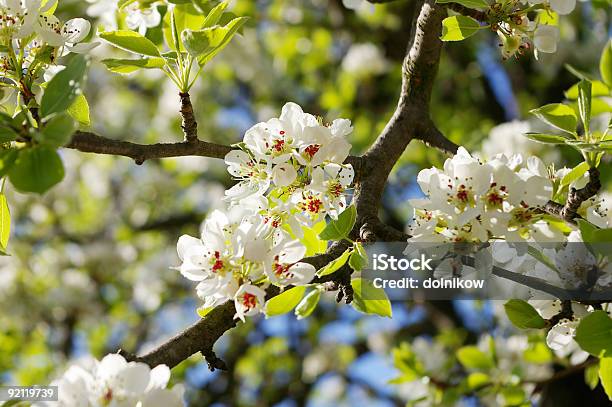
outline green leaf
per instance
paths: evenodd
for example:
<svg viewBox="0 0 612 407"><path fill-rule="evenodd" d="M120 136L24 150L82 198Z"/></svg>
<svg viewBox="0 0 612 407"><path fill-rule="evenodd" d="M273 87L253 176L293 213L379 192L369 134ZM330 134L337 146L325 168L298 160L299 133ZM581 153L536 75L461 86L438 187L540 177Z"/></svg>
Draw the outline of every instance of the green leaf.
<svg viewBox="0 0 612 407"><path fill-rule="evenodd" d="M318 303L320 299L321 295L321 291L318 289L314 289L309 292L300 302L295 309L295 314L298 320L306 318L312 314Z"/></svg>
<svg viewBox="0 0 612 407"><path fill-rule="evenodd" d="M592 97L609 96L610 94L610 88L601 81L596 80L591 82L592 84ZM579 93L579 89L580 81L571 87L564 93L566 98L569 99L574 100L578 99Z"/></svg>
<svg viewBox="0 0 612 407"><path fill-rule="evenodd" d="M488 385L490 382L490 378L487 374L480 372L474 372L469 374L466 380L466 383L469 389L473 391L479 389L484 386Z"/></svg>
<svg viewBox="0 0 612 407"><path fill-rule="evenodd" d="M523 134L529 139L540 143L555 144L566 144L567 137L561 135L557 135L540 133L527 133Z"/></svg>
<svg viewBox="0 0 612 407"><path fill-rule="evenodd" d="M240 17L230 21L226 26L219 26L207 27L200 30L193 30L187 29L182 32L181 38L188 52L194 57L198 58L198 62L200 66L204 66L209 61L229 43L238 30L248 19L247 17Z"/></svg>
<svg viewBox="0 0 612 407"><path fill-rule="evenodd" d="M438 0L435 2L439 4L456 3L462 5L468 8L479 9L484 9L489 7L489 4L484 0Z"/></svg>
<svg viewBox="0 0 612 407"><path fill-rule="evenodd" d="M317 275L320 277L325 276L331 274L335 272L343 266L347 261L352 252L352 248L348 248L342 255L335 259L319 270L318 269Z"/></svg>
<svg viewBox="0 0 612 407"><path fill-rule="evenodd" d="M100 38L119 48L132 53L154 57L161 57L160 53L156 45L152 41L136 32L129 30L119 30L117 31L99 33Z"/></svg>
<svg viewBox="0 0 612 407"><path fill-rule="evenodd" d="M599 367L600 369L599 363L588 366L589 367L585 368L584 374L585 382L589 387L593 391L597 386L599 382Z"/></svg>
<svg viewBox="0 0 612 407"><path fill-rule="evenodd" d="M229 4L229 1L223 1L211 10L208 14L202 26L202 28L212 27L218 23L222 15L226 9Z"/></svg>
<svg viewBox="0 0 612 407"><path fill-rule="evenodd" d="M537 364L544 364L549 363L553 360L553 356L552 352L548 346L543 342L537 342L524 351L523 356L526 362Z"/></svg>
<svg viewBox="0 0 612 407"><path fill-rule="evenodd" d="M591 108L592 102L592 86L591 82L586 80L582 80L579 84L579 91L578 104L580 116L585 130L585 134L589 135L590 133Z"/></svg>
<svg viewBox="0 0 612 407"><path fill-rule="evenodd" d="M576 330L575 340L583 350L597 357L612 357L612 320L605 311L599 310L591 313L581 320Z"/></svg>
<svg viewBox="0 0 612 407"><path fill-rule="evenodd" d="M336 220L331 220L319 235L320 238L324 240L340 240L346 238L353 228L356 221L357 214L355 206L351 205L344 210L338 217Z"/></svg>
<svg viewBox="0 0 612 407"><path fill-rule="evenodd" d="M20 150L14 149L6 149L4 150L0 150L0 177L3 177L8 174L8 173L13 166L18 156L18 151Z"/></svg>
<svg viewBox="0 0 612 407"><path fill-rule="evenodd" d="M483 352L476 346L464 346L457 351L457 358L462 365L467 368L471 369L486 370L491 368L494 366L493 362L490 357Z"/></svg>
<svg viewBox="0 0 612 407"><path fill-rule="evenodd" d="M367 314L373 314L391 318L392 316L391 304L385 292L382 288L376 288L370 281L359 278L351 280L351 284L354 293L351 305L358 311Z"/></svg>
<svg viewBox="0 0 612 407"><path fill-rule="evenodd" d="M283 292L267 301L265 307L265 313L267 317L281 315L289 312L295 308L300 302L305 292L306 288L305 286L297 286Z"/></svg>
<svg viewBox="0 0 612 407"><path fill-rule="evenodd" d="M608 42L604 48L600 60L599 68L601 77L604 83L605 83L610 87L612 87L612 39L608 41Z"/></svg>
<svg viewBox="0 0 612 407"><path fill-rule="evenodd" d="M441 40L444 41L460 41L473 35L480 30L481 26L474 18L459 15L445 18L442 23L443 24Z"/></svg>
<svg viewBox="0 0 612 407"><path fill-rule="evenodd" d="M77 125L73 118L67 113L61 113L52 117L44 126L41 132L34 136L39 143L55 148L63 146L70 142L77 128Z"/></svg>
<svg viewBox="0 0 612 407"><path fill-rule="evenodd" d="M68 114L82 126L87 127L91 125L90 110L88 102L85 96L81 94L82 95L78 95L73 104L67 110Z"/></svg>
<svg viewBox="0 0 612 407"><path fill-rule="evenodd" d="M508 387L503 387L501 391L505 403L503 404L506 406L521 406L525 402L526 398L524 389L522 387L514 386Z"/></svg>
<svg viewBox="0 0 612 407"><path fill-rule="evenodd" d="M165 58L157 57L152 58L132 59L106 59L101 61L107 68L111 72L122 74L129 74L141 69L162 69L166 64Z"/></svg>
<svg viewBox="0 0 612 407"><path fill-rule="evenodd" d="M612 357L601 358L599 365L599 378L606 393L610 400L612 400Z"/></svg>
<svg viewBox="0 0 612 407"><path fill-rule="evenodd" d="M511 322L519 329L540 329L546 327L546 322L532 306L523 300L513 299L505 303L504 306L506 313Z"/></svg>
<svg viewBox="0 0 612 407"><path fill-rule="evenodd" d="M198 308L197 309L197 313L200 318L203 318L211 312L215 307L206 307L202 306Z"/></svg>
<svg viewBox="0 0 612 407"><path fill-rule="evenodd" d="M549 258L542 252L540 250L533 246L529 245L528 248L528 254L537 260L541 263L545 265L550 269L558 273L559 273L558 269L557 268L550 258ZM565 225L564 221L562 224ZM571 229L568 230L571 232Z"/></svg>
<svg viewBox="0 0 612 407"><path fill-rule="evenodd" d="M64 70L56 74L48 84L42 98L40 111L42 116L46 117L54 113L66 111L74 102L79 95L82 94L82 89L85 79L88 63L82 55L74 56Z"/></svg>
<svg viewBox="0 0 612 407"><path fill-rule="evenodd" d="M3 193L0 196L0 246L4 251L8 247L8 243L10 235L11 224L10 211L6 197Z"/></svg>
<svg viewBox="0 0 612 407"><path fill-rule="evenodd" d="M352 269L356 271L360 271L367 267L368 263L368 257L366 252L362 244L358 242L354 246L354 250L350 256L349 260L349 264Z"/></svg>
<svg viewBox="0 0 612 407"><path fill-rule="evenodd" d="M562 104L549 104L536 109L529 111L541 120L554 127L573 135L576 135L577 118L573 109L569 106Z"/></svg>
<svg viewBox="0 0 612 407"><path fill-rule="evenodd" d="M324 220L323 220L310 227L303 227L303 235L300 240L304 245L306 247L307 251L305 256L307 257L322 253L327 249L327 241L322 240L318 237L319 233L325 228L326 224Z"/></svg>
<svg viewBox="0 0 612 407"><path fill-rule="evenodd" d="M5 143L13 141L17 139L18 135L18 134L14 129L7 125L3 123L1 124L0 125L0 143Z"/></svg>
<svg viewBox="0 0 612 407"><path fill-rule="evenodd" d="M585 173L590 169L588 162L582 162L575 167L570 171L561 179L560 188L563 188L570 185L578 180L583 177Z"/></svg>
<svg viewBox="0 0 612 407"><path fill-rule="evenodd" d="M174 13L167 12L164 18L163 32L165 40L170 49L177 51L181 49L180 44L180 34L183 30L188 29L198 30L202 28L205 18L196 8L193 4L185 4L174 7Z"/></svg>
<svg viewBox="0 0 612 407"><path fill-rule="evenodd" d="M9 172L9 178L14 187L23 192L32 192L42 194L61 181L64 176L64 168L61 159L54 149L44 146L36 146L31 148L20 150L17 159Z"/></svg>

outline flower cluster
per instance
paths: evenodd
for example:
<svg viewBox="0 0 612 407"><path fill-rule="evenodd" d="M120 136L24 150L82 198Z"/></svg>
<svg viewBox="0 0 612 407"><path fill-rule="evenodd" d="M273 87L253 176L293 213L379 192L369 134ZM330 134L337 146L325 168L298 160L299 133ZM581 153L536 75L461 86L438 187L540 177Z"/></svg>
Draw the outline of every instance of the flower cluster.
<svg viewBox="0 0 612 407"><path fill-rule="evenodd" d="M225 193L230 206L226 212L215 210L204 223L200 239L184 235L178 241L178 251L182 264L179 269L183 276L198 283L197 294L205 301L202 309L206 310L232 299L236 308L236 316L241 319L261 312L265 301L265 285L272 284L282 287L309 284L317 271L312 265L299 261L306 255L306 246L300 241L306 228L323 221L327 215L334 219L347 207L346 192L353 180L354 174L352 166L343 164L349 153L350 145L345 138L352 130L349 120L338 119L326 127L315 117L306 113L297 104L289 103L284 106L280 117L256 125L247 131L239 149L231 152L225 158L229 171L239 182Z"/></svg>
<svg viewBox="0 0 612 407"><path fill-rule="evenodd" d="M522 156L516 155L510 157L499 155L484 163L471 156L463 147L453 158L446 161L442 170L436 168L426 169L419 173L417 180L427 198L411 200L411 204L415 209L415 223L412 227L409 242L458 243L456 242L477 243L503 238L508 241L539 241L544 240L557 241L559 233L544 222L538 208L550 201L552 194L552 183L548 177L544 164L537 157L530 157L524 164Z"/></svg>
<svg viewBox="0 0 612 407"><path fill-rule="evenodd" d="M0 68L6 80L4 86L11 88L15 91L19 90L18 81L25 75L32 75L28 79L33 82L44 74L46 70L57 70L54 64L56 59L69 53L87 53L98 44L94 42L90 43L82 43L89 34L92 25L86 20L81 18L75 18L63 23L53 14L58 1L26 0L0 0L0 45L4 50L0 59Z"/></svg>
<svg viewBox="0 0 612 407"><path fill-rule="evenodd" d="M288 102L283 108L280 117L255 125L245 133L242 149L230 152L225 160L228 165L228 171L240 182L226 192L227 199L234 204L262 201L256 197L261 197L272 188L276 193L267 195L280 197L280 200L269 200L276 205L287 206L281 210L286 212L288 208L293 207L298 209L295 214L301 223L309 227L324 215L328 215L335 219L346 207L345 191L353 181L354 171L352 166L342 164L348 156L351 147L345 137L352 132L351 121L344 119L336 119L329 125L323 125L315 116L303 112L300 106Z"/></svg>
<svg viewBox="0 0 612 407"><path fill-rule="evenodd" d="M171 389L167 388L170 377L170 369L165 365L159 365L152 369L144 363L128 362L121 356L117 354L109 354L100 361L89 359L70 367L59 380L54 381L51 385L58 386L59 392L59 402L33 404L38 407L47 405L71 407L76 406L83 407L92 406L132 406L161 407L176 407L183 406L183 385L176 385Z"/></svg>
<svg viewBox="0 0 612 407"><path fill-rule="evenodd" d="M503 3L496 3L491 6L491 12L495 14L509 16L501 22L493 26L501 40L500 46L503 58L506 59L517 54L521 54L533 44L537 51L545 53L556 53L559 37L559 28L554 25L541 22L540 17L552 12L562 15L569 14L576 6L576 0L528 0L528 7L517 11L514 10L518 2L514 1ZM534 10L541 10L536 20L529 20L528 13Z"/></svg>

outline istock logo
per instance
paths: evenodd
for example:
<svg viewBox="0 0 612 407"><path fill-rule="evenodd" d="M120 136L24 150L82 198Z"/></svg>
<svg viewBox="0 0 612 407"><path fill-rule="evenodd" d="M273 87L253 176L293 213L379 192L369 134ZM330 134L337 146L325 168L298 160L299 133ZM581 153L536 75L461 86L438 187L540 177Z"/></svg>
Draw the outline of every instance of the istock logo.
<svg viewBox="0 0 612 407"><path fill-rule="evenodd" d="M382 271L405 271L409 270L418 271L433 270L430 264L433 258L428 258L423 254L418 258L409 259L405 258L399 258L399 259L392 255L390 256L386 254L373 254L373 270Z"/></svg>

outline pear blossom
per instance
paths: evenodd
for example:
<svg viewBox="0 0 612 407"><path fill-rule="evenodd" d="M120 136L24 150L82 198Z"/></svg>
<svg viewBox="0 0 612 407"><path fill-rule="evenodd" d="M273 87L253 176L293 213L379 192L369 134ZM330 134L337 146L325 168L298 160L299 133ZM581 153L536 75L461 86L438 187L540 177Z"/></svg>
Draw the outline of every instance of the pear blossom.
<svg viewBox="0 0 612 407"><path fill-rule="evenodd" d="M538 51L546 53L555 53L557 49L557 44L559 40L559 30L557 27L549 25L540 25L535 31L533 40L534 44Z"/></svg>
<svg viewBox="0 0 612 407"><path fill-rule="evenodd" d="M269 258L264 265L264 269L267 276L271 282L280 286L295 285L304 285L309 283L314 277L316 270L312 265L300 261L306 255L306 247L298 241L294 240L287 243L276 245L269 255ZM289 237L285 235L283 238L288 241Z"/></svg>
<svg viewBox="0 0 612 407"><path fill-rule="evenodd" d="M529 157L525 163L521 155L508 156L501 154L486 162L481 162L461 147L453 158L446 160L443 170L433 168L422 170L417 177L417 181L426 197L421 199L414 199L409 202L415 210L414 224L411 228L410 242L426 242L429 238L433 242L485 242L492 238L505 238L511 241L517 241L534 238L538 233L553 237L554 233L548 230L537 209L547 203L552 196L552 182L548 177L547 170L541 160L535 157Z"/></svg>
<svg viewBox="0 0 612 407"><path fill-rule="evenodd" d="M137 30L141 35L145 35L148 29L156 27L161 23L161 15L158 10L156 4L153 4L146 8L141 7L138 1L127 6L124 10L127 14L126 23L130 29Z"/></svg>
<svg viewBox="0 0 612 407"><path fill-rule="evenodd" d="M265 291L255 285L245 284L239 288L234 297L234 302L236 310L236 317L245 322L245 316L251 316L260 313L265 302Z"/></svg>
<svg viewBox="0 0 612 407"><path fill-rule="evenodd" d="M172 388L167 388L170 377L170 369L165 365L159 365L151 369L148 365L138 362L128 362L119 354L109 354L100 361L90 359L82 361L70 367L59 380L51 384L59 387L59 402L37 403L33 405L37 406L56 405L68 407L94 407L102 405L124 406L175 407L184 405L182 398L184 390L182 385L177 385Z"/></svg>

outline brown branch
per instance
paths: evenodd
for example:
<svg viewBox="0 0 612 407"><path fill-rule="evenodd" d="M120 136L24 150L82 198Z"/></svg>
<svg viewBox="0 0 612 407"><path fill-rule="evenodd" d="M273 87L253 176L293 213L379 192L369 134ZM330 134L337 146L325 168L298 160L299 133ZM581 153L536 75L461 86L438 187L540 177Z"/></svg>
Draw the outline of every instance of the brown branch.
<svg viewBox="0 0 612 407"><path fill-rule="evenodd" d="M457 3L448 3L445 4L447 8L456 12L462 15L470 17L478 21L483 22L488 22L488 17L487 13L479 10L469 8Z"/></svg>
<svg viewBox="0 0 612 407"><path fill-rule="evenodd" d="M84 152L123 156L132 158L139 165L150 159L189 156L202 156L223 159L227 153L231 151L233 147L197 140L193 142L161 143L148 145L138 144L125 141L115 140L110 139L88 132L77 132L70 143L64 147L74 149Z"/></svg>
<svg viewBox="0 0 612 407"><path fill-rule="evenodd" d="M198 139L197 122L195 118L193 107L189 93L185 92L181 92L179 95L181 103L181 107L180 112L182 119L182 127L185 137L185 142L190 143L195 143Z"/></svg>
<svg viewBox="0 0 612 407"><path fill-rule="evenodd" d="M197 139L193 142L159 143L147 145L106 138L93 133L78 131L73 137L70 143L64 147L74 149L82 152L111 155L123 156L131 158L135 160L136 164L141 165L147 160L174 157L197 156L223 159L227 153L233 150L233 147L209 142L202 141ZM354 167L356 172L359 172L361 165L361 157L351 156L344 162L350 164Z"/></svg>
<svg viewBox="0 0 612 407"><path fill-rule="evenodd" d="M552 215L560 218L572 224L576 224L576 220L581 218L577 212L582 204L582 203L596 195L602 187L600 179L600 171L596 168L591 168L589 171L589 180L586 186L578 190L574 188L572 188L569 193L565 205L563 205L553 201L548 201L542 210Z"/></svg>
<svg viewBox="0 0 612 407"><path fill-rule="evenodd" d="M586 186L577 190L573 187L570 191L565 205L561 213L561 217L567 221L572 221L577 216L577 212L583 202L589 199L597 194L601 188L600 175L599 170L594 167L589 169L589 180Z"/></svg>
<svg viewBox="0 0 612 407"><path fill-rule="evenodd" d="M381 201L388 176L411 140L418 134L425 135L430 133L429 128L432 124L429 115L429 107L433 83L437 72L442 47L441 36L441 23L446 14L446 10L435 4L434 0L421 0L416 2L415 7L419 12L415 13L408 51L403 64L401 93L395 112L378 138L364 156L362 178L356 186L355 193L355 201L359 218L359 225L377 221Z"/></svg>

